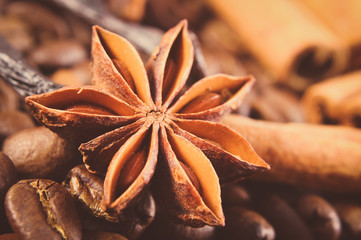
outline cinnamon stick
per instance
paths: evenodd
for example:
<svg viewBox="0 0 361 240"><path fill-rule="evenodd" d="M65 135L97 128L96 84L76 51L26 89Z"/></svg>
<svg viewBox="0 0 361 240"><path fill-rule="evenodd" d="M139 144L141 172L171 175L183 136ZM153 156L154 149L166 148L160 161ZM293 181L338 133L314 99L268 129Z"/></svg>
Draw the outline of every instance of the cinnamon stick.
<svg viewBox="0 0 361 240"><path fill-rule="evenodd" d="M270 181L287 183L295 185L328 190L344 192L351 191L361 191L361 130L353 128L341 126L334 126L316 125L301 123L276 123L258 120L255 120L237 115L229 115L222 119L222 122L241 134L248 140L258 154L271 166L271 171L257 175L259 179Z"/></svg>
<svg viewBox="0 0 361 240"><path fill-rule="evenodd" d="M312 0L299 0L315 13L324 24L326 25L346 43L351 49L351 55L349 63L354 67L359 67L361 63L361 1L357 0L350 0L345 2L337 0L320 0L316 1Z"/></svg>
<svg viewBox="0 0 361 240"><path fill-rule="evenodd" d="M360 97L361 89L361 71L356 71L344 75L340 75L321 82L308 88L303 97L302 102L304 107L307 120L313 123L340 123L346 125L357 127L361 127L361 95Z"/></svg>
<svg viewBox="0 0 361 240"><path fill-rule="evenodd" d="M318 79L338 73L344 70L347 58L348 52L343 42L322 23L308 8L296 1L282 0L267 1L257 0L208 0L209 5L213 8L217 15L229 24L238 35L240 40L248 47L251 52L274 76L277 80L286 82L296 89L302 90L311 83L310 79Z"/></svg>

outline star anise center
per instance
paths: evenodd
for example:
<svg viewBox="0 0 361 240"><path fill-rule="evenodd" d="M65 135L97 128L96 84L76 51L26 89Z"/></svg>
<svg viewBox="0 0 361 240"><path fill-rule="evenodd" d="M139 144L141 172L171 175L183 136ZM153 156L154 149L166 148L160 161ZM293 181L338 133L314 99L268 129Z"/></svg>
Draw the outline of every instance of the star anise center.
<svg viewBox="0 0 361 240"><path fill-rule="evenodd" d="M168 118L168 114L161 111L151 111L146 114L146 118L150 120L152 123L156 123L156 122L158 123L163 122Z"/></svg>

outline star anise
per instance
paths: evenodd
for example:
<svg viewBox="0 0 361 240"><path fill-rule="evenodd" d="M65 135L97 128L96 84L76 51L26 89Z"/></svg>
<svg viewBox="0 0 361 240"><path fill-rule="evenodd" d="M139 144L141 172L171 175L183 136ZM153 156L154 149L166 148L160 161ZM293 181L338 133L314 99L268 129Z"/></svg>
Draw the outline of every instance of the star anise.
<svg viewBox="0 0 361 240"><path fill-rule="evenodd" d="M237 107L254 82L253 76L235 77L221 74L201 79L184 92L185 83L190 73L194 56L194 49L189 34L186 21L181 21L178 25L167 31L145 67L135 48L125 39L98 26L93 27L92 56L93 86L65 87L56 91L26 98L26 102L35 117L47 127L70 139L77 139L83 142L79 147L88 170L105 176L103 206L106 210L120 212L132 203L155 175L153 189L167 202L167 211L188 225L224 225L224 217L221 204L220 184L236 181L259 171L268 169L269 165L262 160L243 137L222 124L208 121L216 119Z"/></svg>

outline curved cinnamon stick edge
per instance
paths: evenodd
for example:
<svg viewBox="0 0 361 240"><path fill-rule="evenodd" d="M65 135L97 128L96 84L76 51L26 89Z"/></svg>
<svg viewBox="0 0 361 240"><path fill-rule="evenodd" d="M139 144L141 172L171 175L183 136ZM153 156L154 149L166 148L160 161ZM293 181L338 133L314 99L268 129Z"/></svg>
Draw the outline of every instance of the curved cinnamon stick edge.
<svg viewBox="0 0 361 240"><path fill-rule="evenodd" d="M316 14L321 21L335 33L350 47L351 53L348 64L349 65L348 69L355 69L360 67L361 35L361 16L359 13L361 10L361 2L357 0L351 0L341 6L339 1L335 0L322 0L318 1L306 0L298 1L304 4L312 11Z"/></svg>
<svg viewBox="0 0 361 240"><path fill-rule="evenodd" d="M313 85L307 89L302 98L302 103L305 113L307 121L314 123L339 123L350 126L361 127L361 99L360 95L361 91L361 71L357 71L334 77Z"/></svg>
<svg viewBox="0 0 361 240"><path fill-rule="evenodd" d="M296 1L278 0L270 2L266 1L228 0L224 1L216 0L208 0L209 5L214 9L215 13L232 27L239 37L240 41L247 46L250 51L274 77L276 81L284 82L297 90L303 90L315 80L320 79L342 72L345 68L349 53L348 49L342 40L332 32L306 7L302 4Z"/></svg>
<svg viewBox="0 0 361 240"><path fill-rule="evenodd" d="M266 173L260 173L254 179L285 183L313 188L342 192L361 191L361 166L360 162L361 156L361 130L347 127L337 126L326 126L301 123L275 123L264 121L251 119L237 115L229 115L220 120L226 125L243 135L261 157L270 164L271 170Z"/></svg>

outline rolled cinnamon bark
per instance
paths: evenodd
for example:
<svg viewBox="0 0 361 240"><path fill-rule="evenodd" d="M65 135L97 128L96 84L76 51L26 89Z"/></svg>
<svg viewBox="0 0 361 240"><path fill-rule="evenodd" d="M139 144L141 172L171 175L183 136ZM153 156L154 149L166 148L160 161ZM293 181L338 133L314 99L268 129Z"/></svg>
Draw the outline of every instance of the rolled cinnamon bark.
<svg viewBox="0 0 361 240"><path fill-rule="evenodd" d="M241 134L246 138L260 156L271 166L271 171L256 175L257 179L278 182L282 182L300 186L304 186L319 189L343 192L354 191L361 191L361 130L353 128L341 126L332 126L316 125L301 123L276 123L258 120L255 120L237 115L228 115L222 119L222 122Z"/></svg>
<svg viewBox="0 0 361 240"><path fill-rule="evenodd" d="M316 1L312 0L298 0L306 5L312 11L335 33L351 48L350 64L353 67L361 66L361 1L357 0L348 0L347 2L336 0L320 0Z"/></svg>
<svg viewBox="0 0 361 240"><path fill-rule="evenodd" d="M253 54L272 74L277 80L286 82L296 89L302 90L310 84L310 79L320 79L341 72L345 68L348 52L346 47L340 39L333 33L304 5L296 1L282 0L265 1L259 0L208 0L209 4L219 16L231 26L238 35L240 39L249 49Z"/></svg>
<svg viewBox="0 0 361 240"><path fill-rule="evenodd" d="M352 96L352 100L346 102L343 109L341 123L344 125L351 126L359 128L361 128L361 91L359 91L357 95Z"/></svg>
<svg viewBox="0 0 361 240"><path fill-rule="evenodd" d="M357 127L361 127L361 71L356 71L344 75L340 75L313 85L307 89L302 99L303 108L304 108L307 121L314 123L340 123L346 125Z"/></svg>

